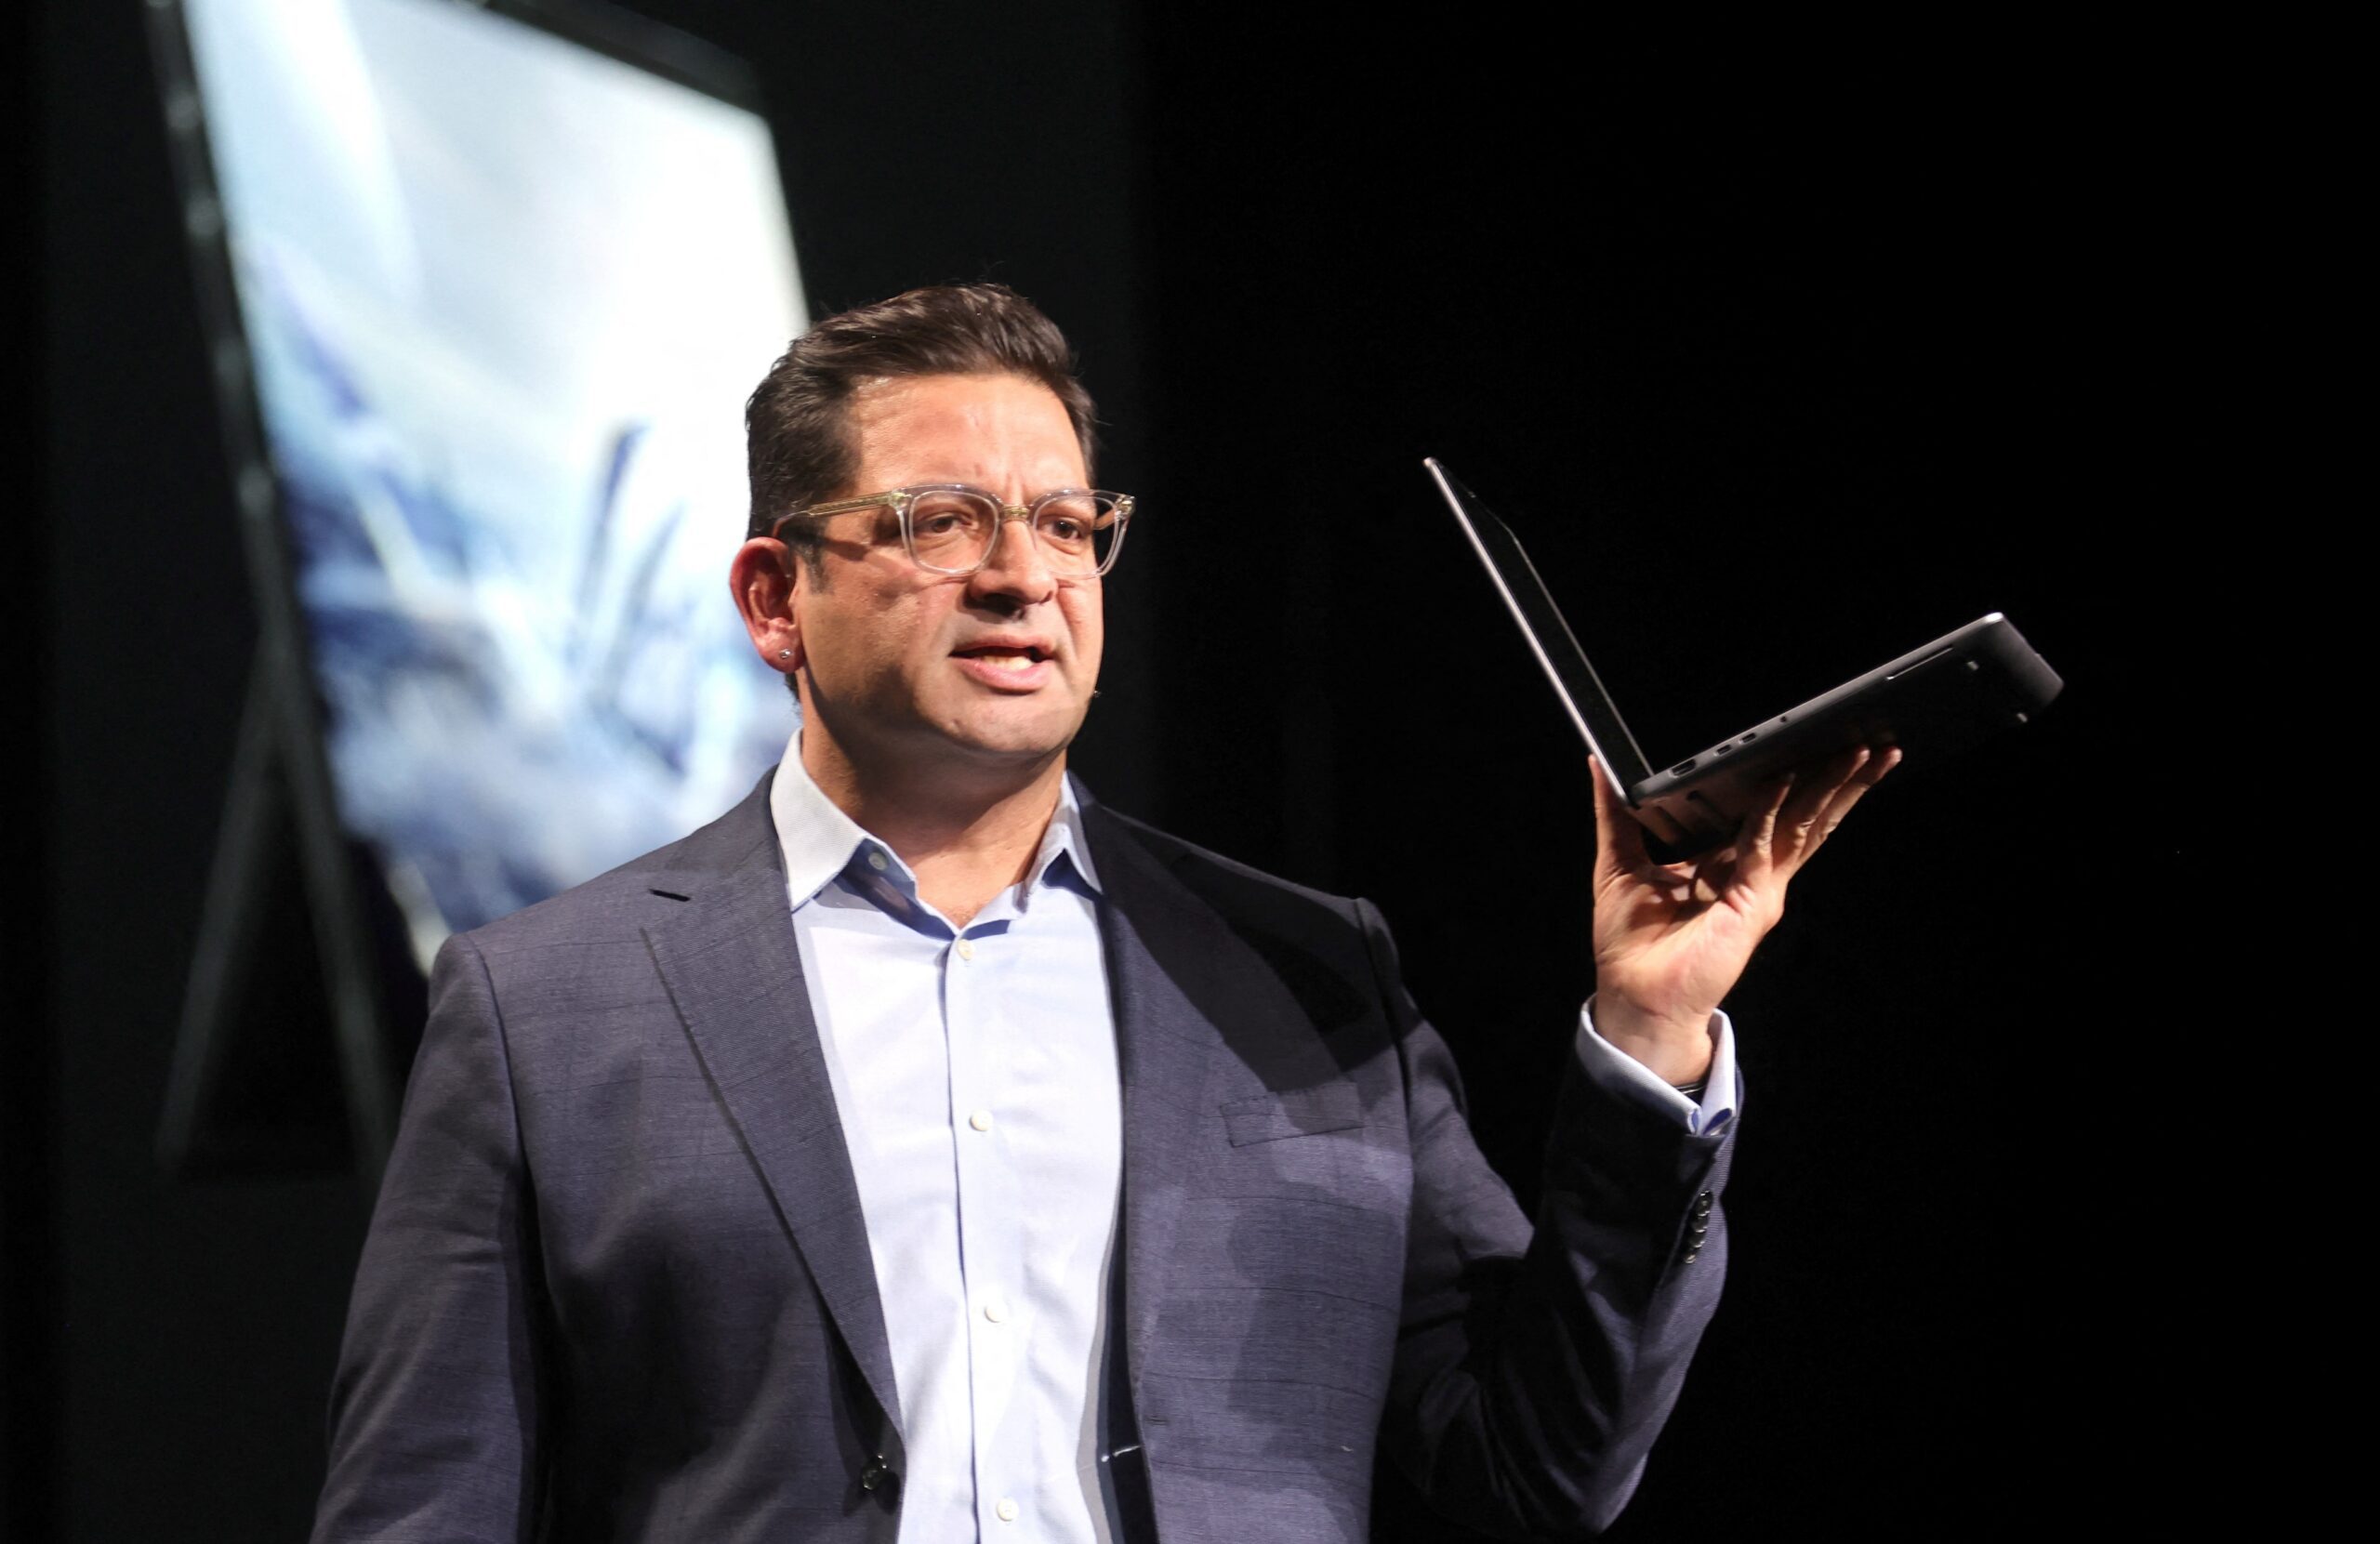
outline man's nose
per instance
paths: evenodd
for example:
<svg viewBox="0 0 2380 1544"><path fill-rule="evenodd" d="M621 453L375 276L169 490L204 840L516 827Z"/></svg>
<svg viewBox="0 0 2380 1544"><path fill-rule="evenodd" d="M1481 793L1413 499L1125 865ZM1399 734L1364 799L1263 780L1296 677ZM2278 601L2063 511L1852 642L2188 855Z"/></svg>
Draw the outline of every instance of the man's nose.
<svg viewBox="0 0 2380 1544"><path fill-rule="evenodd" d="M1047 550L1037 535L1031 519L1018 512L1004 512L984 564L972 578L972 587L980 593L1009 595L1028 605L1051 598L1058 583Z"/></svg>

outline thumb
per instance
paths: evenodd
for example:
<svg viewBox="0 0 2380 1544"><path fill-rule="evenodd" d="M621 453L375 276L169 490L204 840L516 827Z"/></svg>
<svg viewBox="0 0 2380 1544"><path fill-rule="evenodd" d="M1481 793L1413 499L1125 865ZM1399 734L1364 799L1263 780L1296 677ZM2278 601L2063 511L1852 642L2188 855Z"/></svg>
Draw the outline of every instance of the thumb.
<svg viewBox="0 0 2380 1544"><path fill-rule="evenodd" d="M1597 833L1596 878L1599 881L1606 877L1637 874L1650 865L1641 827L1618 788L1599 760L1590 758Z"/></svg>

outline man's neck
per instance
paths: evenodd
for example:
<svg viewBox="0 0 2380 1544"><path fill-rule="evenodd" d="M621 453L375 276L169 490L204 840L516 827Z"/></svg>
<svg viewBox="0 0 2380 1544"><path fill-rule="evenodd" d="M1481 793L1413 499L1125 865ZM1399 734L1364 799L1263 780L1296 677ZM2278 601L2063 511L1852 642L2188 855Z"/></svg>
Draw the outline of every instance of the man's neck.
<svg viewBox="0 0 2380 1544"><path fill-rule="evenodd" d="M825 736L804 732L800 750L804 769L823 793L854 823L890 846L916 875L920 897L959 928L1029 872L1058 803L1066 764L1063 750L1045 762L1017 770L959 772L893 765L862 767Z"/></svg>

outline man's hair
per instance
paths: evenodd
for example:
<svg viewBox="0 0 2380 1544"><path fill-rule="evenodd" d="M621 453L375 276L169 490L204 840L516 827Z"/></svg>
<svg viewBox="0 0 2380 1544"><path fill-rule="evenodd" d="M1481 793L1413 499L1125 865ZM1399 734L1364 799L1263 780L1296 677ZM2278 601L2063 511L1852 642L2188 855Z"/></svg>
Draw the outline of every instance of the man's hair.
<svg viewBox="0 0 2380 1544"><path fill-rule="evenodd" d="M828 317L794 340L747 400L746 415L751 503L747 536L780 535L819 575L823 562L820 532L807 521L793 520L775 529L787 514L842 495L857 470L859 451L849 419L849 402L863 383L877 379L956 375L1009 374L1038 381L1064 404L1080 445L1087 473L1092 466L1095 436L1092 401L1076 377L1074 357L1058 327L1032 303L1002 284L978 284L921 288Z"/></svg>

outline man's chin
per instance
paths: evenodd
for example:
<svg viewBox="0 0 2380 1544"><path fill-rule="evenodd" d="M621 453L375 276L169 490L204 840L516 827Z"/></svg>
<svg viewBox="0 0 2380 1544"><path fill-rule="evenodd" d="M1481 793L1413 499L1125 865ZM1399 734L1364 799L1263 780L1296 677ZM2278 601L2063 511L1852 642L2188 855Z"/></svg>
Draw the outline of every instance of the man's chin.
<svg viewBox="0 0 2380 1544"><path fill-rule="evenodd" d="M1062 711L1053 704L1015 701L993 706L995 711L981 711L985 705L974 705L977 710L958 715L943 725L939 737L949 755L987 766L1031 766L1063 754L1079 731L1085 716L1078 711Z"/></svg>

